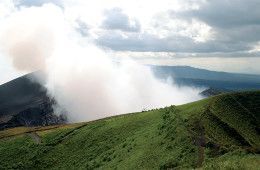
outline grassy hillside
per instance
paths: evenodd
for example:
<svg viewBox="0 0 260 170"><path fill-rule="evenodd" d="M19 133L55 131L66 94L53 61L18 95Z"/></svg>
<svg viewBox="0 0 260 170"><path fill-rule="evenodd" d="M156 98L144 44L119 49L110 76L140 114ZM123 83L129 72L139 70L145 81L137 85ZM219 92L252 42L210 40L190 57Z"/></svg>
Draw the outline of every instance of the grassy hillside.
<svg viewBox="0 0 260 170"><path fill-rule="evenodd" d="M260 133L259 129L260 115L260 92L244 92L242 93L233 93L221 95L180 106L173 106L161 109L138 113L128 114L104 119L86 123L38 128L16 128L0 132L0 169L109 169L168 169L172 168L181 169L201 168L208 169L259 169L260 159L259 153L260 149Z"/></svg>

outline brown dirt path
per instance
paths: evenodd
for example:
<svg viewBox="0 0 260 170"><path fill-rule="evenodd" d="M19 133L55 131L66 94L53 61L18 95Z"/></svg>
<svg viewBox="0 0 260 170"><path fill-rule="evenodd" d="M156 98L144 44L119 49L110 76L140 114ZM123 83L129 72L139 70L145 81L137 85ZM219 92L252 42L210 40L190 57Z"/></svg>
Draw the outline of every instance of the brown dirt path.
<svg viewBox="0 0 260 170"><path fill-rule="evenodd" d="M35 132L30 132L32 133L27 133L27 135L31 137L35 142L36 144L40 144L41 142L41 137Z"/></svg>

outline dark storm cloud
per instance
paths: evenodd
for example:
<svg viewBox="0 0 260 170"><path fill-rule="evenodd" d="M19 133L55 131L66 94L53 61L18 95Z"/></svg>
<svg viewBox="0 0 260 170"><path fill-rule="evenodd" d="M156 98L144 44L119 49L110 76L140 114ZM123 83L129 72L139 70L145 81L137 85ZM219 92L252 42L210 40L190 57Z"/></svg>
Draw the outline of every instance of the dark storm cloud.
<svg viewBox="0 0 260 170"><path fill-rule="evenodd" d="M130 18L125 14L123 12L120 8L116 8L109 10L105 11L105 17L106 17L102 24L102 27L109 30L120 30L130 32L136 32L140 31L140 23L135 19L130 20Z"/></svg>

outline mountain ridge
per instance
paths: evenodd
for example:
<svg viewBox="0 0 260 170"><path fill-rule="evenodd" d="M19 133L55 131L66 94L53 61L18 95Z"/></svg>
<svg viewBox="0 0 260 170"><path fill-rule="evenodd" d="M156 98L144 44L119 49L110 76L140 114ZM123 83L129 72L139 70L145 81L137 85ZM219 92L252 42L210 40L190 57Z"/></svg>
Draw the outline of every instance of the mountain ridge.
<svg viewBox="0 0 260 170"><path fill-rule="evenodd" d="M213 71L205 69L191 67L189 66L163 66L151 65L152 71L153 69L156 74L166 75L164 74L170 74L174 73L174 78L179 78L177 77L185 78L204 79L212 80L233 81L246 81L244 80L251 82L260 82L260 75L254 74L237 73L233 73L217 71Z"/></svg>
<svg viewBox="0 0 260 170"><path fill-rule="evenodd" d="M31 128L15 128L0 132L0 154L1 168L40 169L122 169L192 169L196 168L211 169L226 169L230 168L241 169L257 169L260 162L260 145L259 127L260 113L260 91L251 91L247 92L235 92L222 94L198 101L178 106L174 106L137 113L127 114L84 123L58 126L54 127ZM17 135L11 137L5 136L15 134ZM33 135L28 135L28 133L37 133ZM245 111L246 107L250 112ZM35 135L38 136L36 141ZM16 155L15 159L12 155Z"/></svg>

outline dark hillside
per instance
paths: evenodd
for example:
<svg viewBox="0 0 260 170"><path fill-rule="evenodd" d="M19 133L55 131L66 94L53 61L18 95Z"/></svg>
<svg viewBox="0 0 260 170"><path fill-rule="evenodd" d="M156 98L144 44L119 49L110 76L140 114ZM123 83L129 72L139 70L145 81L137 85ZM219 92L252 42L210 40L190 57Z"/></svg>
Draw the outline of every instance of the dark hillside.
<svg viewBox="0 0 260 170"><path fill-rule="evenodd" d="M63 118L60 118L54 115L52 108L53 100L49 98L46 94L46 90L41 84L37 83L36 76L42 76L40 72L34 72L18 78L0 86L0 130L7 128L21 126L31 126L48 125L60 123L64 122Z"/></svg>
<svg viewBox="0 0 260 170"><path fill-rule="evenodd" d="M255 149L260 149L260 93L250 92L245 92L243 93L231 93L227 95L220 96L214 99L211 104L208 111L220 121L228 127L233 130L235 134L239 135L241 143L246 143L250 146Z"/></svg>
<svg viewBox="0 0 260 170"><path fill-rule="evenodd" d="M46 95L46 91L40 84L36 83L36 80L33 73L26 75L13 80L0 86L0 116L11 114L14 114L27 108L31 106L33 106L37 105L43 101L49 99Z"/></svg>

